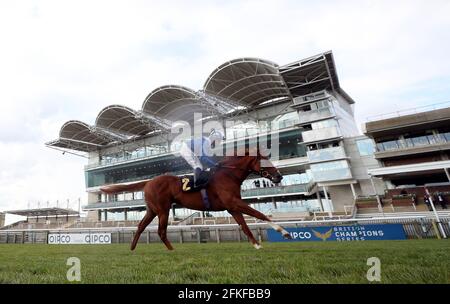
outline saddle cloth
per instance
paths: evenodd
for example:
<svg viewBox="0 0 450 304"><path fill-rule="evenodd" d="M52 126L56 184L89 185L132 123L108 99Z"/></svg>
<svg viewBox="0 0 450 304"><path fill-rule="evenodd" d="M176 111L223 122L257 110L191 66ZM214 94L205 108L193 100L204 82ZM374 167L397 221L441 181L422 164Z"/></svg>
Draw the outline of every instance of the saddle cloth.
<svg viewBox="0 0 450 304"><path fill-rule="evenodd" d="M211 174L209 171L203 171L200 176L197 187L194 186L194 176L192 175L185 175L181 177L180 177L182 189L183 192L194 192L199 191L204 188L207 184L210 178Z"/></svg>
<svg viewBox="0 0 450 304"><path fill-rule="evenodd" d="M205 172L202 172L201 180L201 184L196 187L194 185L194 177L191 175L187 175L180 177L181 181L182 191L185 192L194 192L199 191L201 192L202 200L206 210L210 210L211 205L210 204L209 200L205 187L209 180L209 178L211 174L208 172L203 171Z"/></svg>

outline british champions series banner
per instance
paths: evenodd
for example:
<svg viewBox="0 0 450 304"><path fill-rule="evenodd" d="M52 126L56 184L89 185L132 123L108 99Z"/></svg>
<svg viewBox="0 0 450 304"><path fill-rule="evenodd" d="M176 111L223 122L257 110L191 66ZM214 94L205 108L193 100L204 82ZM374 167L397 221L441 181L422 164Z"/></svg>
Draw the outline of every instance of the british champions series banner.
<svg viewBox="0 0 450 304"><path fill-rule="evenodd" d="M337 226L302 227L300 228L289 228L285 229L292 235L292 240L284 239L280 233L272 229L267 230L268 241L274 242L311 241L355 241L378 240L404 240L406 237L402 224L379 224L377 225L359 225Z"/></svg>

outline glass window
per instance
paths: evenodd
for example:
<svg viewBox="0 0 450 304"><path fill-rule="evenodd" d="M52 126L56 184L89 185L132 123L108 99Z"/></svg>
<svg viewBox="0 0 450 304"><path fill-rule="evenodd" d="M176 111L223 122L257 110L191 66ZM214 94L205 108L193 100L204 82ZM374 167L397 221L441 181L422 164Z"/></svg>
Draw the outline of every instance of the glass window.
<svg viewBox="0 0 450 304"><path fill-rule="evenodd" d="M415 137L411 138L411 142L412 141L414 146L422 146L427 145L429 144L429 140L428 140L427 136L418 136L420 137Z"/></svg>
<svg viewBox="0 0 450 304"><path fill-rule="evenodd" d="M330 119L321 121L313 123L312 124L312 129L317 129L333 127L337 127L337 121L334 119Z"/></svg>
<svg viewBox="0 0 450 304"><path fill-rule="evenodd" d="M359 152L361 156L373 155L374 151L374 147L373 142L371 139L361 139L363 140L358 140L356 141Z"/></svg>
<svg viewBox="0 0 450 304"><path fill-rule="evenodd" d="M450 142L450 132L447 132L442 134L444 137L446 141Z"/></svg>
<svg viewBox="0 0 450 304"><path fill-rule="evenodd" d="M387 141L382 143L383 145L383 147L385 151L390 150L399 149L398 143L397 140L393 140L391 141Z"/></svg>
<svg viewBox="0 0 450 304"><path fill-rule="evenodd" d="M436 144L437 142L437 141L434 135L431 134L426 136L428 140L429 143L432 144Z"/></svg>
<svg viewBox="0 0 450 304"><path fill-rule="evenodd" d="M413 147L414 145L414 144L411 139L412 138L405 138L406 147Z"/></svg>

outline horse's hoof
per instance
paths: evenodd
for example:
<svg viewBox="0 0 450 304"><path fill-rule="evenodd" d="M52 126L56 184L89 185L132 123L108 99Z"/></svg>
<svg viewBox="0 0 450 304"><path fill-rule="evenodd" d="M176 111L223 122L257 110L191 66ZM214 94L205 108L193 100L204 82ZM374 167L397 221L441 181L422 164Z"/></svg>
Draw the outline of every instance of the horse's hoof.
<svg viewBox="0 0 450 304"><path fill-rule="evenodd" d="M292 236L288 233L284 234L283 233L283 237L286 239L292 239Z"/></svg>
<svg viewBox="0 0 450 304"><path fill-rule="evenodd" d="M256 243L252 245L254 246L254 248L258 250L262 248L262 246Z"/></svg>

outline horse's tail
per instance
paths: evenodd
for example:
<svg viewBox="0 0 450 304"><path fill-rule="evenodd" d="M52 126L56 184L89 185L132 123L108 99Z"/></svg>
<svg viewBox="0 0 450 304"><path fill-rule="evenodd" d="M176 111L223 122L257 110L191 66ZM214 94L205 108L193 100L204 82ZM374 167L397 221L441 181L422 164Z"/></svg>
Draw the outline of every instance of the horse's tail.
<svg viewBox="0 0 450 304"><path fill-rule="evenodd" d="M126 191L131 192L142 190L145 186L150 180L129 184L121 185L114 185L100 188L101 191L108 194L112 194Z"/></svg>

